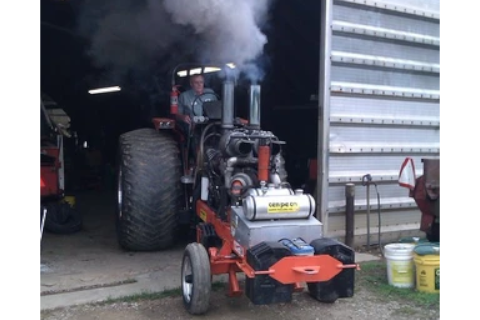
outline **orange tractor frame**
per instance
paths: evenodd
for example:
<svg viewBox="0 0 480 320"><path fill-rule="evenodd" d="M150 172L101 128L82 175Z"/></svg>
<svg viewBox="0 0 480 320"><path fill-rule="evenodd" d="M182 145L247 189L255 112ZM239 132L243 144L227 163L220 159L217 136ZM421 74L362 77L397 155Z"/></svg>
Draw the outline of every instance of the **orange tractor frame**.
<svg viewBox="0 0 480 320"><path fill-rule="evenodd" d="M237 276L237 272L243 272L247 278L252 279L259 275L268 275L282 284L294 284L294 290L298 292L304 290L304 283L326 282L332 279L345 269L353 268L358 269L358 264L354 263L349 264L345 264L334 258L328 254L305 256L295 256L285 257L274 264L267 270L257 271L246 261L246 257L239 257L236 253L234 242L230 227L230 221L222 221L218 217L202 200L198 200L197 207L197 215L207 223L212 224L217 234L223 242L220 248L210 247L208 251L209 256L211 275L229 274L229 296L240 296L243 292L240 288ZM202 236L203 236L201 228L197 227L197 243L201 243Z"/></svg>

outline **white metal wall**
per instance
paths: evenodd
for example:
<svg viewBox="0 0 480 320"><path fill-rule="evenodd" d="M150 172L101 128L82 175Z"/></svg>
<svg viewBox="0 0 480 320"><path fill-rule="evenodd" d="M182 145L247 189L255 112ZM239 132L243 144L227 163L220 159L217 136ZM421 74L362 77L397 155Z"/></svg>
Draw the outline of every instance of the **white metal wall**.
<svg viewBox="0 0 480 320"><path fill-rule="evenodd" d="M327 0L322 2L322 24L319 101L319 140L318 157L319 161L317 202L326 235L340 238L345 235L345 183L355 183L355 244L376 243L379 232L377 190L380 196L381 237L419 229L420 213L413 199L408 197L408 190L398 186L398 173L403 160L408 156L414 159L418 175L422 174L423 165L420 159L440 157L440 94L439 87L440 67L439 60L440 38L439 0L405 0L389 1ZM367 197L367 187L362 185L362 177L370 173L378 188L371 186ZM371 226L367 231L367 220ZM370 205L367 211L367 198Z"/></svg>

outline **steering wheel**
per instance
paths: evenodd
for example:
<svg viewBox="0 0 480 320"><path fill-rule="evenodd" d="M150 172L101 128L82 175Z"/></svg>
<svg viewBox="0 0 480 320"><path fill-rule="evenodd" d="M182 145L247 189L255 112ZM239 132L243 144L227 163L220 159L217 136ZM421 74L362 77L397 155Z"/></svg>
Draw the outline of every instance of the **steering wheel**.
<svg viewBox="0 0 480 320"><path fill-rule="evenodd" d="M220 100L220 98L216 93L212 92L205 92L195 97L195 98L192 103L190 109L192 112L193 114L194 112L194 107L197 101L198 101L201 103L202 109L202 115L204 115L203 108L203 103L209 101L216 100ZM209 99L203 98L203 99L201 98L205 96L212 96L216 98L214 99Z"/></svg>

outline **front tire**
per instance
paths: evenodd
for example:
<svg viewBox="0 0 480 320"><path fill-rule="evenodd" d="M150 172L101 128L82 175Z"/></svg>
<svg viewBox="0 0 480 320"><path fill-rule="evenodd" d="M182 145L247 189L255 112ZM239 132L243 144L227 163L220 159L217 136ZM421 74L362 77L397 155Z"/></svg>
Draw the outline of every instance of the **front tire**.
<svg viewBox="0 0 480 320"><path fill-rule="evenodd" d="M173 137L167 132L162 131L158 132L152 128L144 128L125 133L120 136L117 175L117 208L116 221L118 242L123 249L134 251L150 251L167 249L173 246L175 240L177 225L177 216L181 194L180 187L180 163L178 147Z"/></svg>
<svg viewBox="0 0 480 320"><path fill-rule="evenodd" d="M183 255L181 274L182 291L184 306L190 314L197 315L203 314L207 312L209 307L211 291L211 278L210 263L207 251L203 245L196 242L188 244Z"/></svg>

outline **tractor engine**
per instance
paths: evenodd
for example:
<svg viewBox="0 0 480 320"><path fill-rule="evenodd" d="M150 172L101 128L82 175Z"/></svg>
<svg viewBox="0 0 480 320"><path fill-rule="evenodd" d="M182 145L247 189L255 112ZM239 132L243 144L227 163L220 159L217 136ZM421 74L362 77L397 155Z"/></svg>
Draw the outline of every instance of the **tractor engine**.
<svg viewBox="0 0 480 320"><path fill-rule="evenodd" d="M281 151L284 141L280 141L272 132L260 130L260 85L250 85L249 119L248 124L242 124L239 120L234 118L233 92L234 88L233 82L226 80L223 86L222 117L221 122L213 123L207 126L203 132L200 140L201 176L201 199L205 201L222 216L228 207L242 207L245 216L249 221L279 219L307 219L315 212L315 202L312 196L304 193L301 189L293 190L287 181L287 176Z"/></svg>
<svg viewBox="0 0 480 320"><path fill-rule="evenodd" d="M334 239L322 237L322 223L314 217L315 202L312 196L299 189L293 190L288 182L282 154L283 141L271 132L260 129L260 86L250 85L249 121L234 118L233 97L233 83L227 80L224 84L221 117L219 103L203 105L206 126L202 128L196 159L195 182L192 199L197 220L196 230L197 242L187 246L182 264L182 288L187 309L193 305L195 282L191 280L197 273L203 275L205 270L209 270L211 275L228 274L230 295L235 296L242 292L236 274L240 270L246 273L244 291L251 302L256 305L291 302L294 291L304 290L301 283L306 283L310 294L319 301L333 302L340 297L349 297L353 296L354 276L354 251ZM206 282L198 284L203 292L211 287L209 277L205 276ZM202 303L205 311L208 306L208 300L197 300L197 305Z"/></svg>

